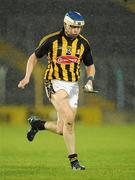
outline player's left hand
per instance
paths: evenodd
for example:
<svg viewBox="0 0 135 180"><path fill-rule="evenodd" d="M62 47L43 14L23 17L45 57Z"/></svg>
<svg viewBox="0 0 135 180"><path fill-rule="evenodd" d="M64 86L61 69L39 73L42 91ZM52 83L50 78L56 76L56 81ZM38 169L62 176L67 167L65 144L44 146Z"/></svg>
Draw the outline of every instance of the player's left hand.
<svg viewBox="0 0 135 180"><path fill-rule="evenodd" d="M85 86L84 85L84 90L85 92L89 92L93 91L93 84L92 80L88 80Z"/></svg>
<svg viewBox="0 0 135 180"><path fill-rule="evenodd" d="M18 85L18 88L24 89L29 82L29 79L27 78L25 78L21 80Z"/></svg>

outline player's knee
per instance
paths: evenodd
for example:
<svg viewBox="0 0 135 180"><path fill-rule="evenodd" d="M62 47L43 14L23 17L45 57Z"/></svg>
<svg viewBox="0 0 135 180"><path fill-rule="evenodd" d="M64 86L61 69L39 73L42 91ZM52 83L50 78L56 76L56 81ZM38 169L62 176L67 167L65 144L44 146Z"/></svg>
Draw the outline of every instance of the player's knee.
<svg viewBox="0 0 135 180"><path fill-rule="evenodd" d="M74 125L73 121L69 120L64 123L64 124L66 128L69 132L72 132L73 130Z"/></svg>

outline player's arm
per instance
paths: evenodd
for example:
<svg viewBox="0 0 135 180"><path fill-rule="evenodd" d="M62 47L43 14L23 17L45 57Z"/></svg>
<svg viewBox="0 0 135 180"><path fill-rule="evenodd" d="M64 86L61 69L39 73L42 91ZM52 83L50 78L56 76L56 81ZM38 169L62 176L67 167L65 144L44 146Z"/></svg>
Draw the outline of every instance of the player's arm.
<svg viewBox="0 0 135 180"><path fill-rule="evenodd" d="M27 84L29 83L31 75L35 66L37 63L37 58L35 54L35 51L29 58L27 62L26 69L25 77L19 82L18 87L24 89Z"/></svg>
<svg viewBox="0 0 135 180"><path fill-rule="evenodd" d="M83 56L83 61L86 67L86 71L87 79L86 85L84 86L85 90L86 91L88 92L93 91L93 82L95 74L95 66L93 62L93 59L90 46L88 42L85 47L85 50Z"/></svg>
<svg viewBox="0 0 135 180"><path fill-rule="evenodd" d="M41 42L37 48L36 48L34 53L30 56L27 63L25 77L19 82L18 87L24 89L27 84L29 83L31 75L35 66L36 65L39 58L41 58L46 54L47 54L49 47L49 42L46 38L42 43Z"/></svg>

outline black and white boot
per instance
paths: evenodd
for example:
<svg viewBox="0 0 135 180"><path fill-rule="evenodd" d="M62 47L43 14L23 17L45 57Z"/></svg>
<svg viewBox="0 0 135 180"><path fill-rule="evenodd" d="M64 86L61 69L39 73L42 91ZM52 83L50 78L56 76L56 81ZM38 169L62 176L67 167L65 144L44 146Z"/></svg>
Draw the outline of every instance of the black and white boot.
<svg viewBox="0 0 135 180"><path fill-rule="evenodd" d="M31 127L30 128L30 129L27 134L27 138L29 141L33 141L33 140L35 136L39 130L45 130L45 125L44 127L45 121L41 120L35 116L31 116L28 120L29 123Z"/></svg>
<svg viewBox="0 0 135 180"><path fill-rule="evenodd" d="M74 170L85 170L86 168L84 166L80 165L80 164L77 158L77 154L72 154L68 156L69 160L70 160L71 168Z"/></svg>

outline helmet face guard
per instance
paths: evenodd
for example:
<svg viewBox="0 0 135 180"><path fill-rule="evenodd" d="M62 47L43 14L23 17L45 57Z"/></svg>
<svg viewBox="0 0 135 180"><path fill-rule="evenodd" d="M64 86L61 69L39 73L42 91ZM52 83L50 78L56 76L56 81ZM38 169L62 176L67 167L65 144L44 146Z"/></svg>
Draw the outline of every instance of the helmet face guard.
<svg viewBox="0 0 135 180"><path fill-rule="evenodd" d="M74 11L71 11L67 13L66 14L64 18L64 23L66 23L68 25L80 27L84 26L85 23L84 20L83 16L79 13Z"/></svg>

